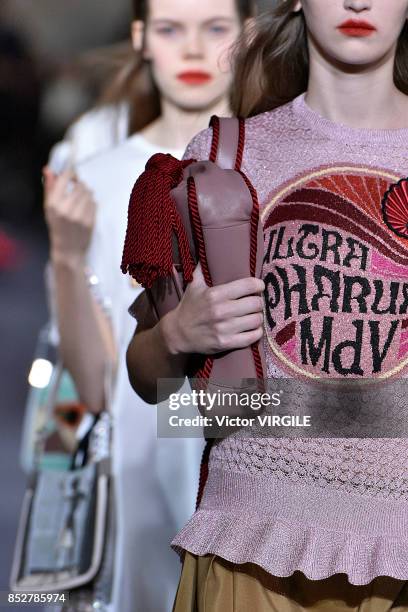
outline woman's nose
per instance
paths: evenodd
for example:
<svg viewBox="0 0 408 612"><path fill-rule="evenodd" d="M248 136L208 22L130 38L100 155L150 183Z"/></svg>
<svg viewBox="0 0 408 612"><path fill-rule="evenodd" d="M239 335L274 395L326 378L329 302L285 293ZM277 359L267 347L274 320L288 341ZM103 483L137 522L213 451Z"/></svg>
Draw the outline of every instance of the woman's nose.
<svg viewBox="0 0 408 612"><path fill-rule="evenodd" d="M184 47L184 55L190 58L203 57L204 53L202 38L199 32L194 31L187 33L185 40Z"/></svg>
<svg viewBox="0 0 408 612"><path fill-rule="evenodd" d="M344 8L345 8L354 12L359 13L364 11L369 10L372 8L372 0L344 0Z"/></svg>

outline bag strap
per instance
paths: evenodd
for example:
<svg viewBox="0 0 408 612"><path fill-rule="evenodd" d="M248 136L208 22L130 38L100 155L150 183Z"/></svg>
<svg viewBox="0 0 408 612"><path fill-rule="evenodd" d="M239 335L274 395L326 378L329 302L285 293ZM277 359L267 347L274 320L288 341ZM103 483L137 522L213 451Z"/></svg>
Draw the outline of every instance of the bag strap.
<svg viewBox="0 0 408 612"><path fill-rule="evenodd" d="M213 130L213 135L210 156L210 161L214 162L223 169L232 169L241 170L243 152L245 140L245 120L241 118L220 118L214 115L210 121L210 126Z"/></svg>
<svg viewBox="0 0 408 612"><path fill-rule="evenodd" d="M240 118L220 118L214 115L210 121L210 126L213 130L211 149L209 160L215 163L223 169L233 169L240 172L242 163L243 151L245 140L245 121ZM199 480L196 501L196 510L199 508L208 476L209 462L210 453L215 440L212 438L205 438L206 442L202 455L200 467Z"/></svg>
<svg viewBox="0 0 408 612"><path fill-rule="evenodd" d="M155 154L147 162L145 171L138 178L132 190L129 204L127 229L121 264L123 274L128 273L145 288L150 288L158 278L173 275L173 255L174 237L176 239L180 253L181 270L184 282L191 282L195 265L190 252L188 236L171 194L172 189L176 188L183 179L183 172L187 166L195 161L194 159L180 161L167 154ZM240 172L245 136L245 121L240 119L212 117L211 124L213 131L210 160L217 163L222 169L234 169Z"/></svg>

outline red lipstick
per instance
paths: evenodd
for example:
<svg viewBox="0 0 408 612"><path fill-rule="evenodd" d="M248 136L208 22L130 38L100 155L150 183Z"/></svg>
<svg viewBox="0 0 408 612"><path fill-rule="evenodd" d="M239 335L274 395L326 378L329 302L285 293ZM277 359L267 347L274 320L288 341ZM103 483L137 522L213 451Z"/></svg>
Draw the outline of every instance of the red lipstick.
<svg viewBox="0 0 408 612"><path fill-rule="evenodd" d="M185 71L177 75L177 79L189 85L201 85L211 80L213 78L210 74L203 71Z"/></svg>
<svg viewBox="0 0 408 612"><path fill-rule="evenodd" d="M375 32L376 30L375 26L366 21L356 20L350 19L341 24L337 27L344 35L352 37L365 37L369 36Z"/></svg>

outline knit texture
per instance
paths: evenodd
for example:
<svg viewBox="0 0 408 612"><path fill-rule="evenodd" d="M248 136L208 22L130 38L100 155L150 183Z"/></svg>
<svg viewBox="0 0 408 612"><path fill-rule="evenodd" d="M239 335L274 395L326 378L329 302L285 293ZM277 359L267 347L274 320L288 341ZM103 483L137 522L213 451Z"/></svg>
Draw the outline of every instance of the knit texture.
<svg viewBox="0 0 408 612"><path fill-rule="evenodd" d="M247 120L242 169L256 189L264 228L265 331L264 340L269 377L381 379L405 378L408 360L408 242L383 220L382 201L389 187L408 175L408 129L392 130L356 129L336 124L311 111L302 95L289 104ZM200 508L172 543L176 550L186 549L195 554L213 553L237 563L254 562L276 576L288 576L298 569L311 579L321 579L344 571L352 584L366 584L381 574L408 581L408 443L407 439L246 438L238 433L215 443L210 456L208 479ZM185 158L208 159L211 129L197 135L186 151Z"/></svg>

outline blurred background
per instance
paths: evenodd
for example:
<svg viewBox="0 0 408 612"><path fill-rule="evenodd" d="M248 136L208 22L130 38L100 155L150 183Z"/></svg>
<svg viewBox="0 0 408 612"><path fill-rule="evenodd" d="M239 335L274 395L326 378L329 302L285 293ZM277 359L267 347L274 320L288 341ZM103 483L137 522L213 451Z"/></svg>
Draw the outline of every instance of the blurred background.
<svg viewBox="0 0 408 612"><path fill-rule="evenodd" d="M104 75L90 67L88 52L128 39L131 12L129 0L109 2L93 0L0 0L0 342L0 404L3 417L0 433L0 591L8 591L10 567L20 509L25 487L25 477L19 465L19 451L22 422L27 391L27 377L40 328L47 320L43 274L47 256L48 244L42 210L41 168L46 163L50 147L61 138L71 121L90 107L99 94ZM41 610L31 605L29 610Z"/></svg>
<svg viewBox="0 0 408 612"><path fill-rule="evenodd" d="M127 41L131 16L130 0L103 1L99 0L0 0L0 342L0 403L3 420L0 431L0 591L8 591L10 567L20 509L26 480L19 463L21 430L27 391L27 378L39 331L48 319L44 287L44 269L47 257L48 242L42 210L42 193L41 170L47 160L51 146L60 139L71 122L95 103L108 76L100 67L97 71L93 63L94 53L114 45ZM41 610L31 606L29 610Z"/></svg>

